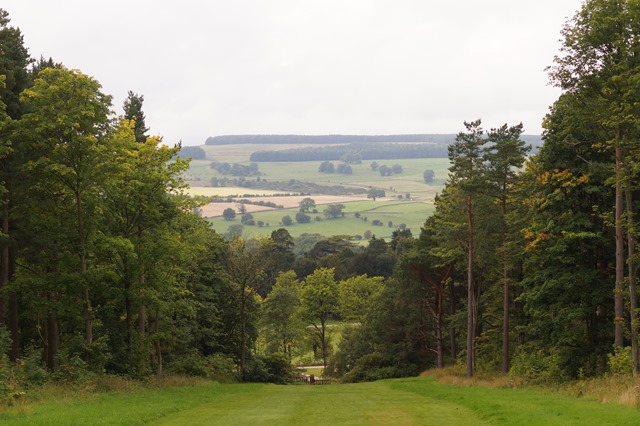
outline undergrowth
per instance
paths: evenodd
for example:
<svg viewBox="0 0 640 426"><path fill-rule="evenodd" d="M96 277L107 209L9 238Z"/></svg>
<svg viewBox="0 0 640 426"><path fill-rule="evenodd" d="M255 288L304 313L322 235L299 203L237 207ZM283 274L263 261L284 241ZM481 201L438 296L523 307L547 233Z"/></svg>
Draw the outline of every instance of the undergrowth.
<svg viewBox="0 0 640 426"><path fill-rule="evenodd" d="M560 383L552 383L542 384L538 382L532 383L522 376L503 375L498 373L487 373L477 374L472 377L466 377L464 367L458 366L451 366L443 368L426 370L422 375L432 377L442 383L463 386L477 386L493 388L535 388L550 392L556 392L576 397L602 402L613 403L640 408L640 377L635 378L628 375L610 373L596 378L586 378Z"/></svg>

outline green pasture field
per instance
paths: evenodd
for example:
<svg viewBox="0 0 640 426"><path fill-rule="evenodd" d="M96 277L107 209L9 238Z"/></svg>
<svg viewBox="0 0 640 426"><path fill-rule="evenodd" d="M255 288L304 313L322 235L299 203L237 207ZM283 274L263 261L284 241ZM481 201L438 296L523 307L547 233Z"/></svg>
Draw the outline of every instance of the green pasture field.
<svg viewBox="0 0 640 426"><path fill-rule="evenodd" d="M390 192L390 195L410 193L415 197L432 197L435 192L441 189L448 176L449 161L445 158L431 158L427 159L368 160L360 164L352 164L353 174L349 175L335 173L329 174L318 172L321 161L285 162L258 162L261 178L273 181L288 181L292 179L330 185L356 186L361 188L378 187ZM248 145L201 146L207 153L207 158L202 160L192 160L190 168L186 176L194 186L207 186L212 176L223 177L208 166L213 160L231 163L249 164L249 157L252 152L267 149L272 150L298 148L303 145ZM380 176L379 172L371 170L370 165L372 161L376 161L380 165L386 165L390 167L395 164L400 164L403 169L403 173L386 177ZM424 169L432 169L435 173L434 183L428 185L424 183L423 176ZM333 161L336 166L340 161Z"/></svg>
<svg viewBox="0 0 640 426"><path fill-rule="evenodd" d="M361 384L315 386L303 385L239 384L222 384L208 382L187 386L153 388L131 391L112 391L65 399L52 395L43 401L0 411L0 423L4 425L185 425L327 425L521 425L633 425L639 423L640 413L635 408L613 404L601 403L542 390L475 387L440 383L429 377L386 380Z"/></svg>
<svg viewBox="0 0 640 426"><path fill-rule="evenodd" d="M296 208L253 213L254 220L270 224L262 227L244 225L243 234L250 237L270 236L272 231L284 227L294 238L304 233L317 233L323 235L363 235L365 231L369 230L378 238L390 238L393 232L399 224L403 223L417 236L427 217L432 214L434 207L432 203L426 202L400 200L394 201L360 201L343 203L345 207L345 218L326 219L323 214L324 205L318 206L317 213L309 213L312 219L310 223L304 224L295 223ZM241 225L240 219L237 215L233 221L227 221L220 217L207 219L218 233L225 234L231 224ZM279 224L285 215L290 215L294 222L291 226L283 226ZM380 220L384 226L375 226L370 223L376 219ZM361 213L361 218L355 218L354 213ZM317 215L323 219L319 221L313 220ZM388 227L389 220L393 222L393 227ZM367 223L362 219L367 217Z"/></svg>

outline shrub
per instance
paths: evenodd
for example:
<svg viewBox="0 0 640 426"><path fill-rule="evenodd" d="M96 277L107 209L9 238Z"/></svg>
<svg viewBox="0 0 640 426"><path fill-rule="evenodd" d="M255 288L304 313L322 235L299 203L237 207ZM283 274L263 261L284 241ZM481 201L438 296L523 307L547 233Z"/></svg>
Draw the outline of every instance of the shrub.
<svg viewBox="0 0 640 426"><path fill-rule="evenodd" d="M311 221L311 217L308 215L302 212L298 212L297 214L296 212L296 222L301 223L308 223Z"/></svg>
<svg viewBox="0 0 640 426"><path fill-rule="evenodd" d="M633 365L631 347L627 347L621 348L617 346L614 346L614 353L608 354L608 368L609 372L613 375L629 375L633 372L632 365Z"/></svg>
<svg viewBox="0 0 640 426"><path fill-rule="evenodd" d="M235 365L234 361L230 358L218 353L205 357L196 352L175 357L167 366L167 370L175 374L199 377L203 377L216 380L220 382L231 382L235 381L235 375L234 371Z"/></svg>
<svg viewBox="0 0 640 426"><path fill-rule="evenodd" d="M236 214L235 210L231 208L228 208L223 211L223 218L226 220L232 220L235 218Z"/></svg>
<svg viewBox="0 0 640 426"><path fill-rule="evenodd" d="M241 217L241 223L245 225L254 225L255 223L253 216L251 213L243 213Z"/></svg>
<svg viewBox="0 0 640 426"><path fill-rule="evenodd" d="M523 376L528 381L539 384L553 383L557 383L569 379L562 368L560 355L557 353L548 353L542 350L533 350L525 345L518 348L518 349L512 360L512 364L509 375Z"/></svg>
<svg viewBox="0 0 640 426"><path fill-rule="evenodd" d="M274 353L267 356L258 355L254 356L247 362L245 372L242 377L243 381L267 383L268 382L282 384L290 382L295 374L295 369L291 365L286 355L281 353Z"/></svg>
<svg viewBox="0 0 640 426"><path fill-rule="evenodd" d="M353 368L343 376L342 381L345 383L350 383L366 381L372 381L384 379L404 377L414 376L420 373L421 368L416 365L410 364L396 364L378 352L374 352L363 356L357 360Z"/></svg>

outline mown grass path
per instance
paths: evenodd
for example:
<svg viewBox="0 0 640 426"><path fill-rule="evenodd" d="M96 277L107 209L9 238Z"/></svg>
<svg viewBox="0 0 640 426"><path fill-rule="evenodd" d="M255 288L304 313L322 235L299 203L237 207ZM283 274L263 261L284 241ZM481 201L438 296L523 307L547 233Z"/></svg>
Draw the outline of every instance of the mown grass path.
<svg viewBox="0 0 640 426"><path fill-rule="evenodd" d="M12 425L17 424L78 425L82 424L135 425L147 424L162 425L345 425L640 425L640 411L633 408L578 399L558 394L525 389L497 389L457 386L439 383L430 378L411 378L349 385L308 386L302 385L281 386L254 384L238 384L230 385L208 384L175 388L152 389L130 393L103 393L88 398L38 404L24 413L0 412L0 424Z"/></svg>

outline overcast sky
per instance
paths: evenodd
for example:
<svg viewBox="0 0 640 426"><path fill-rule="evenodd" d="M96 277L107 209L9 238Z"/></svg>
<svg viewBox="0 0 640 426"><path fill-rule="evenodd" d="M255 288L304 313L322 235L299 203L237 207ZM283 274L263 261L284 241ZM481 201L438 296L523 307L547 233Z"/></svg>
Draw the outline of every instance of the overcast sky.
<svg viewBox="0 0 640 426"><path fill-rule="evenodd" d="M123 0L3 0L0 6L10 13L11 25L21 28L25 43L33 57L46 56L96 78L114 99L114 111L120 115L128 89L145 96L144 108L150 133L163 136L167 144L202 145L208 136L228 134L355 134L456 133L463 129L463 121L481 118L486 128L523 122L527 134L540 134L542 119L560 92L549 85L545 69L558 51L561 26L582 5L580 0L214 0L151 1Z"/></svg>

